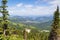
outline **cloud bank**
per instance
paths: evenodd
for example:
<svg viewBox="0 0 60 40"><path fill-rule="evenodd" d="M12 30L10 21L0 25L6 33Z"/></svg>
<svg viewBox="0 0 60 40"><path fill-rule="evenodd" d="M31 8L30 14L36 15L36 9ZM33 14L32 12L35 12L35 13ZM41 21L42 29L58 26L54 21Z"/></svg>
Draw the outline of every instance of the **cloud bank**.
<svg viewBox="0 0 60 40"><path fill-rule="evenodd" d="M35 0L35 5L33 4L29 4L19 3L14 6L8 8L9 12L10 15L14 15L25 16L32 16L30 15L39 16L43 16L48 15L46 16L50 15L54 15L53 14L56 9L58 4L60 7L60 0L43 0L43 2L47 2L48 5L46 6L38 5L36 4L40 4L41 0L37 0L36 2ZM44 5L45 5L45 4L44 3ZM60 9L60 8L59 7L59 9Z"/></svg>

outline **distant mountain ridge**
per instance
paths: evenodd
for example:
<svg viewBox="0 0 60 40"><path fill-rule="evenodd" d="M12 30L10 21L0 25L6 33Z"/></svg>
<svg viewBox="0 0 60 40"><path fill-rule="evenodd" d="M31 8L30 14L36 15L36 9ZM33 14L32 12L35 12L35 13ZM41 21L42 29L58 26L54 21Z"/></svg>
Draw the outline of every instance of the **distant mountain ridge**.
<svg viewBox="0 0 60 40"><path fill-rule="evenodd" d="M43 17L37 16L13 16L9 18L9 20L16 23L20 23L30 26L31 25L39 29L50 29L52 27L50 27L52 23L53 17L49 16L50 17L44 16Z"/></svg>
<svg viewBox="0 0 60 40"><path fill-rule="evenodd" d="M36 16L31 16L33 17L27 16L13 16L8 19L16 19L16 21L32 21L43 22L51 20L53 20L53 18L52 17L42 16L44 17Z"/></svg>

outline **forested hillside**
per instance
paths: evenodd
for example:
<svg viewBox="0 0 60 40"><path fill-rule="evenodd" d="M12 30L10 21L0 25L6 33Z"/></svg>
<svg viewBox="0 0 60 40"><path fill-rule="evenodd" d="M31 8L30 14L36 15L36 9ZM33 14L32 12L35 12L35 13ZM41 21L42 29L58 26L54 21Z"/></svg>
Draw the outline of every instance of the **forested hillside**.
<svg viewBox="0 0 60 40"><path fill-rule="evenodd" d="M8 23L10 24L8 25L8 29L7 29L8 31L7 31L9 33L8 35L7 38L2 34L0 35L2 39L4 40L8 38L9 40L23 40L24 39L24 32L23 32L25 28L30 29L32 31L30 33L26 34L27 35L27 38L28 40L45 40L46 39L47 40L48 39L48 35L49 35L49 30L43 29L43 27L38 26L38 24L40 24L40 23L35 24L33 23L32 25L31 23L28 24L28 23L26 24L26 23L20 23L20 22L18 23L17 21L15 22L11 20ZM2 30L2 27L4 22L0 21L2 23L0 24L0 31L1 31L0 33L2 33L3 30ZM2 18L0 18L2 20ZM34 26L37 25L37 26ZM40 29L40 28L42 28ZM45 34L47 34L45 35ZM45 37L47 37L45 38ZM48 28L48 27L47 27ZM46 38L47 38L47 39Z"/></svg>
<svg viewBox="0 0 60 40"><path fill-rule="evenodd" d="M11 18L9 20L17 24L18 23L24 24L25 25L29 27L29 26L33 26L38 29L42 30L43 29L49 30L51 27L50 27L52 23L53 19L53 17L49 16L50 17L43 16L45 17L37 17L39 16L35 17L36 16L31 17L27 16L29 17L23 16L25 17L21 16L13 16L8 18Z"/></svg>

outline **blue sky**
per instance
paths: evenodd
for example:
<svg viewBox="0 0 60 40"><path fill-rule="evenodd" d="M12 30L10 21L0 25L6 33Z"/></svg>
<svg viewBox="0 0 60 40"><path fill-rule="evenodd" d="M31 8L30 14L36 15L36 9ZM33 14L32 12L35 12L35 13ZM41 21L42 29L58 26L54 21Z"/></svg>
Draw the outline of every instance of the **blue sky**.
<svg viewBox="0 0 60 40"><path fill-rule="evenodd" d="M45 16L48 15L46 16L53 15L54 11L56 10L56 6L59 5L60 7L60 0L8 0L8 4L7 2L9 13L10 15L14 15L25 16ZM1 3L1 0L0 1ZM59 7L59 9L60 9L60 8Z"/></svg>

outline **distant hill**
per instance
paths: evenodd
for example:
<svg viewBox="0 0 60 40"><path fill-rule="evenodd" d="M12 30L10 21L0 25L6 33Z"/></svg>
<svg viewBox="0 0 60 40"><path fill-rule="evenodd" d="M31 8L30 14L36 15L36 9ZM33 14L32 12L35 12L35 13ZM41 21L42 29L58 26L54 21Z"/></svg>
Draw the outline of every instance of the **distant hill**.
<svg viewBox="0 0 60 40"><path fill-rule="evenodd" d="M31 16L33 17L27 16L11 16L13 17L9 17L9 20L12 22L17 23L15 24L20 23L28 26L32 26L38 29L48 29L48 31L51 27L52 22L53 18L54 17L48 16L50 17L44 16L43 17L37 16Z"/></svg>

